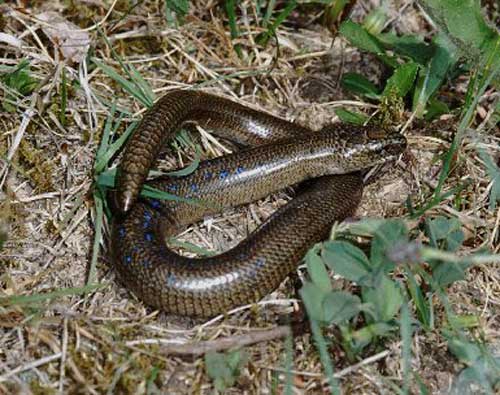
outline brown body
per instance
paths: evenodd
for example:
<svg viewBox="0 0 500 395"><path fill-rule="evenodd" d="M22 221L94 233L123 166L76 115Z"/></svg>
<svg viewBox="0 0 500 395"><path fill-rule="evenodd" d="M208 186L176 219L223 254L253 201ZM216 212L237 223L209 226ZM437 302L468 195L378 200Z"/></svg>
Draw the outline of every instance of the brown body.
<svg viewBox="0 0 500 395"><path fill-rule="evenodd" d="M212 316L242 304L255 302L276 288L294 268L311 246L326 236L332 224L354 214L360 201L363 187L361 175L357 171L392 159L404 149L406 142L401 135L386 135L374 129L348 126L330 127L316 133L297 125L218 97L195 91L175 91L163 97L144 117L135 134L128 143L119 171L116 201L120 213L115 219L112 232L112 247L115 264L123 282L148 305L176 314L196 316ZM165 247L164 236L219 209L253 201L285 187L315 178L292 201L279 210L238 246L215 257L196 259L181 257ZM179 196L196 200L199 204L149 200L137 201L137 197L163 143L171 137L185 121L195 121L216 131L218 135L250 148L234 154L202 162L197 170L187 177L177 178L164 177L154 181L153 186Z"/></svg>

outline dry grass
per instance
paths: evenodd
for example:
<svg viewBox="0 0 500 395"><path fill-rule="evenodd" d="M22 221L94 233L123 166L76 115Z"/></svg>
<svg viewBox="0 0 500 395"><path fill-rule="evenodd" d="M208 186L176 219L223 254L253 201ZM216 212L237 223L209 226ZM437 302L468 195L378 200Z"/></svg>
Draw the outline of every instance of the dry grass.
<svg viewBox="0 0 500 395"><path fill-rule="evenodd" d="M345 94L337 84L341 72L360 70L377 81L382 74L372 57L347 47L339 38L333 44L327 30L314 23L297 28L280 26L279 51L273 39L265 49L254 45L259 29L254 26L251 1L242 6L249 14L241 16L241 37L237 40L246 55L241 59L236 55L224 21L227 16L216 1L194 1L185 24L179 30L168 27L159 2L143 1L127 13L129 1L34 1L29 8L3 5L0 14L1 30L22 44L0 42L0 66L15 66L26 58L38 87L28 96L9 96L5 84L0 82L5 97L15 105L11 112L2 109L0 143L1 171L0 231L8 232L8 240L0 255L0 296L39 294L85 285L94 231L91 194L93 160L111 102L131 111L127 121L139 116L144 109L98 68L87 68L68 61L48 38L37 15L52 10L87 30L92 56L119 70L119 66L102 37L106 36L122 59L134 65L159 96L169 89L193 85L318 129L322 124L338 121L333 110L339 106L373 112L373 106ZM167 354L168 344L220 339L276 326L279 319L297 310L296 296L289 281L262 302L206 323L166 316L146 308L117 283L105 248L97 269L97 278L104 287L90 293L57 297L46 303L0 307L0 393L46 394L57 393L145 393L146 387L170 394L213 393L213 386L206 374L202 358L176 357ZM445 185L448 189L464 178L471 181L459 212L452 201L444 201L432 211L455 215L463 222L467 238L465 252L487 247L499 253L500 210L487 210L489 181L472 144L478 140L499 160L500 133L486 130L496 92L489 89L480 102L476 130L470 132L459 154L464 158ZM409 192L422 202L437 181L439 165L429 165L449 144L446 134L425 135L414 123L408 129L411 151L393 170L367 189L359 216L399 216L405 213L404 202ZM500 275L497 266L479 265L469 271L467 281L456 283L448 294L457 311L478 315L482 335L498 348L499 338ZM331 350L345 393L366 394L391 393L391 381L401 379L400 344L394 341L364 352L365 363L342 372L351 365L339 347L334 345ZM224 250L238 242L288 198L282 193L244 208L235 209L190 227L180 238L210 249ZM285 379L285 342L279 339L245 348L248 360L230 394L254 394L281 393ZM432 393L445 393L461 367L437 335L413 337L413 366ZM326 388L320 360L307 331L294 339L293 394L324 393ZM424 32L430 28L412 1L403 3L402 12L390 9L390 24L399 32ZM204 155L222 154L221 148L208 139L203 140ZM67 82L67 101L64 123L61 119L63 68ZM369 0L358 2L353 17L357 19L374 6ZM167 163L173 167L188 163L192 153L186 151ZM463 97L466 80L454 87L456 97ZM161 339L162 344L149 344L148 339ZM402 125L410 115L403 114Z"/></svg>

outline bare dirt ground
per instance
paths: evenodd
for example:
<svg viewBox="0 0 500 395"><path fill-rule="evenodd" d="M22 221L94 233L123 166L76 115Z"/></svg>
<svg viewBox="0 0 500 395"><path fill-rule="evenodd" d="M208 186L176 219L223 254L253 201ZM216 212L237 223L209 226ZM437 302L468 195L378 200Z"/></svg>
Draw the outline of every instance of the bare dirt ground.
<svg viewBox="0 0 500 395"><path fill-rule="evenodd" d="M41 294L86 285L95 227L91 189L93 162L111 102L130 112L125 121L137 120L145 108L91 62L81 66L77 61L79 54L66 54L48 37L47 24L53 24L53 12L80 28L88 56L120 70L118 62L105 41L104 35L124 62L133 64L154 90L157 98L170 89L194 86L317 129L327 123L339 121L334 111L337 106L373 114L374 106L344 92L337 82L342 72L361 71L377 83L385 76L374 58L348 46L340 37L333 42L329 32L310 16L298 13L278 29L279 48L273 39L265 49L254 44L259 28L253 24L253 2L243 2L240 20L241 37L231 42L225 10L215 1L193 1L185 23L177 29L167 25L162 2L93 1L13 1L0 5L0 27L11 39L0 39L0 65L12 67L26 59L37 89L25 96L10 96L16 105L2 107L0 115L1 201L0 225L9 238L0 253L0 297ZM202 341L229 338L279 326L285 316L298 310L298 298L290 280L259 303L207 322L170 317L145 307L118 283L107 253L105 235L96 275L103 287L84 295L75 293L33 303L0 307L0 393L49 394L151 393L179 394L215 392L206 371L203 357L171 355L168 347ZM405 199L410 192L416 199L426 199L440 172L436 159L450 143L446 133L424 134L414 123L408 129L409 153L375 184L367 188L358 216L393 217L405 214ZM478 135L471 134L462 146L462 165L447 182L447 189L463 177L469 177L468 198L458 213L448 200L432 210L459 217L466 229L465 253L486 247L498 254L500 210L487 210L489 180L471 145ZM400 342L388 340L365 350L358 362L349 362L339 345L332 343L330 349L345 394L390 394L401 378ZM466 279L448 290L454 309L479 316L482 337L499 348L500 277L497 265L478 265L469 271ZM218 252L239 242L289 197L283 192L246 207L231 210L190 227L180 238ZM246 362L228 394L282 394L285 381L286 340L278 339L245 347ZM413 337L413 367L433 394L447 393L454 377L464 367L448 351L438 334ZM293 394L318 394L327 392L323 368L306 327L293 340ZM427 34L432 28L414 1L402 1L389 7L387 24L397 32ZM486 124L496 92L491 89L480 102L478 132ZM481 141L498 159L500 132L482 134ZM360 21L378 2L365 0L357 3L351 18ZM190 151L172 155L166 163L172 167L184 166L194 157ZM225 152L219 145L202 136L205 157ZM453 89L456 101L463 97L466 81L461 79ZM448 115L437 129L452 130L454 116ZM239 44L245 55L239 59L233 45ZM64 123L60 115L62 100L66 100ZM3 103L9 97L3 82ZM411 114L403 113L401 124L406 122ZM436 310L436 321L443 314ZM68 90L63 93L63 78Z"/></svg>

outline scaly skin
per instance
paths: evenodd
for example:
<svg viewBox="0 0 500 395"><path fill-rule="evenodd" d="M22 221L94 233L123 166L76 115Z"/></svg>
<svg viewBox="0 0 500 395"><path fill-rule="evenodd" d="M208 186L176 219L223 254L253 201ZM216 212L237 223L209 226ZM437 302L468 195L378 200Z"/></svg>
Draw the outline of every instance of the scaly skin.
<svg viewBox="0 0 500 395"><path fill-rule="evenodd" d="M210 317L242 304L255 302L275 289L294 268L311 246L326 236L332 224L353 215L361 199L363 185L360 170L394 159L406 146L406 140L399 134L388 135L373 128L332 125L316 133L297 125L224 99L201 92L189 91L173 91L162 98L144 117L136 132L128 143L119 170L116 200L118 211L112 230L111 246L115 264L124 284L147 304L174 314ZM308 179L312 179L293 200L276 212L244 241L232 249L214 257L195 259L180 256L165 247L164 238L186 225L223 208L247 203ZM194 199L198 204L136 199L164 141L170 140L179 127L188 120L214 129L220 136L250 147L238 153L202 162L195 172L183 178L164 177L154 180L152 186L180 196Z"/></svg>

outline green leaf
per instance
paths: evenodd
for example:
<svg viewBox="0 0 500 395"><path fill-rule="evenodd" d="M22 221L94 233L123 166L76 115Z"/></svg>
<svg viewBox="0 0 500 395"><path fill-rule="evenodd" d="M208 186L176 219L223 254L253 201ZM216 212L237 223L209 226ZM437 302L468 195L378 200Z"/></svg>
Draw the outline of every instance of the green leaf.
<svg viewBox="0 0 500 395"><path fill-rule="evenodd" d="M363 95L367 97L375 99L379 97L378 89L373 83L363 76L357 73L346 73L342 76L341 83L344 88L359 95Z"/></svg>
<svg viewBox="0 0 500 395"><path fill-rule="evenodd" d="M225 7L228 18L231 36L232 40L236 38L240 35L236 19L236 0L225 0ZM239 57L242 57L242 53L241 48L238 43L234 48Z"/></svg>
<svg viewBox="0 0 500 395"><path fill-rule="evenodd" d="M482 50L498 37L498 35L495 30L489 27L483 17L481 8L478 1L470 0L465 1L449 0L422 0L420 3L428 14L439 27L460 50L462 55L475 62L479 61L481 57L480 54Z"/></svg>
<svg viewBox="0 0 500 395"><path fill-rule="evenodd" d="M281 12L278 15L275 20L267 30L267 31L257 37L256 42L260 45L266 45L270 38L275 35L277 29L295 8L297 5L297 0L289 0L291 1L285 2L285 6ZM271 5L271 2L268 3Z"/></svg>
<svg viewBox="0 0 500 395"><path fill-rule="evenodd" d="M492 184L490 192L489 201L489 209L492 211L496 209L497 202L500 202L500 169L495 163L491 156L487 154L484 150L478 149L479 154L487 170L488 176L490 177ZM500 104L500 100L498 103Z"/></svg>
<svg viewBox="0 0 500 395"><path fill-rule="evenodd" d="M444 114L446 114L450 113L450 110L446 103L443 102L432 97L428 100L424 118L426 119L424 120L430 121L435 119Z"/></svg>
<svg viewBox="0 0 500 395"><path fill-rule="evenodd" d="M94 58L92 60L94 64L100 68L103 72L111 78L115 80L123 89L134 97L140 102L144 105L149 108L153 105L154 101L154 97L151 89L148 84L148 89L144 90L144 85L147 84L142 78L137 78L141 75L137 72L134 73L134 76L130 75L130 77L135 79L129 80L120 75L115 69L101 62L98 59Z"/></svg>
<svg viewBox="0 0 500 395"><path fill-rule="evenodd" d="M370 274L370 263L363 251L349 243L342 241L328 241L323 244L321 255L326 264L337 274L349 280L362 284Z"/></svg>
<svg viewBox="0 0 500 395"><path fill-rule="evenodd" d="M178 21L182 23L189 10L189 0L165 0L165 14L168 24L172 26L176 26Z"/></svg>
<svg viewBox="0 0 500 395"><path fill-rule="evenodd" d="M392 270L394 263L387 257L386 252L395 245L399 244L403 244L408 241L407 230L405 222L401 220L388 220L378 227L371 245L371 254L370 254L372 265L377 266L387 266L385 270Z"/></svg>
<svg viewBox="0 0 500 395"><path fill-rule="evenodd" d="M354 317L360 310L361 301L358 297L347 292L343 291L334 291L326 295L323 300L324 318L326 322L335 324L337 325L347 321Z"/></svg>
<svg viewBox="0 0 500 395"><path fill-rule="evenodd" d="M2 229L2 225L0 222L0 250L2 250L4 245L8 238L8 234Z"/></svg>
<svg viewBox="0 0 500 395"><path fill-rule="evenodd" d="M234 351L226 354L215 352L208 352L205 356L205 365L207 374L214 382L215 388L219 391L224 391L225 389L234 385L239 374L239 370L246 361L246 355L240 351Z"/></svg>
<svg viewBox="0 0 500 395"><path fill-rule="evenodd" d="M382 33L377 35L377 37L383 44L386 48L394 50L398 54L409 58L423 66L426 65L431 58L435 50L433 46L426 43L422 37L414 35L408 35L398 36L393 33Z"/></svg>
<svg viewBox="0 0 500 395"><path fill-rule="evenodd" d="M312 281L318 287L327 292L332 290L332 287L329 275L321 258L317 255L317 251L313 248L314 249L310 249L306 255L305 259L308 271Z"/></svg>
<svg viewBox="0 0 500 395"><path fill-rule="evenodd" d="M384 336L397 328L393 326L383 322L378 323L370 324L352 333L351 337L355 342L357 348L361 348L371 343L375 337Z"/></svg>
<svg viewBox="0 0 500 395"><path fill-rule="evenodd" d="M418 284L413 273L407 268L406 272L408 280L407 283L408 289L412 299L415 305L417 317L427 331L431 329L431 312L430 307L424 296L421 288Z"/></svg>
<svg viewBox="0 0 500 395"><path fill-rule="evenodd" d="M438 216L431 219L426 219L426 223L428 226L428 235L430 238L434 247L437 247L437 241L445 239L449 233L451 228L451 224L446 217L442 216Z"/></svg>
<svg viewBox="0 0 500 395"><path fill-rule="evenodd" d="M181 169L167 172L162 172L163 175L171 176L176 177L181 177L186 176L192 173L199 167L201 154L197 146L196 155L196 156L192 163L191 163L187 166Z"/></svg>
<svg viewBox="0 0 500 395"><path fill-rule="evenodd" d="M350 20L345 20L341 25L339 29L340 34L341 34L348 40L350 44L360 49L377 54L384 54L385 50L382 44L376 37L369 33L360 25L355 23Z"/></svg>
<svg viewBox="0 0 500 395"><path fill-rule="evenodd" d="M426 219L426 233L429 237L431 246L436 247L434 248L440 247L452 252L457 250L462 244L464 240L464 235L461 229L461 224L459 220L455 218L451 218L449 219L443 216L439 216L432 219Z"/></svg>
<svg viewBox="0 0 500 395"><path fill-rule="evenodd" d="M36 86L37 80L31 76L30 67L30 62L26 59L22 59L16 67L9 72L1 76L1 80L10 88L15 90L22 95L25 96L32 92Z"/></svg>
<svg viewBox="0 0 500 395"><path fill-rule="evenodd" d="M419 71L419 77L417 82L417 86L415 90L413 102L413 108L417 116L420 117L424 114L425 107L430 97L438 90L446 76L449 69L456 63L457 59L454 52L455 48L450 49L450 43L448 43L443 35L438 35L435 40L436 49L432 58L427 66Z"/></svg>
<svg viewBox="0 0 500 395"><path fill-rule="evenodd" d="M342 122L344 122L356 125L364 125L368 118L366 115L361 113L349 111L342 108L337 108L335 109L334 110L335 114L339 117Z"/></svg>
<svg viewBox="0 0 500 395"><path fill-rule="evenodd" d="M373 35L379 34L382 30L387 20L387 10L382 6L374 9L366 16L363 22L363 26L366 31Z"/></svg>
<svg viewBox="0 0 500 395"><path fill-rule="evenodd" d="M315 320L321 322L325 322L324 318L323 301L328 293L321 288L314 284L306 281L302 287L299 292L306 308L308 314L311 320Z"/></svg>
<svg viewBox="0 0 500 395"><path fill-rule="evenodd" d="M8 307L9 306L18 306L36 304L67 296L85 295L98 289L104 288L105 285L101 284L92 284L81 287L60 288L51 292L41 293L37 293L29 295L15 295L3 297L0 297L0 306Z"/></svg>
<svg viewBox="0 0 500 395"><path fill-rule="evenodd" d="M190 242L188 242L177 240L171 237L168 241L170 245L183 248L187 251L201 255L207 257L217 255L217 252L208 250L204 248Z"/></svg>
<svg viewBox="0 0 500 395"><path fill-rule="evenodd" d="M376 315L376 321L388 321L395 317L399 310L403 301L401 291L394 281L389 278L385 275L381 274L377 282L378 283L376 287L363 287L362 292L363 302L372 304L372 305Z"/></svg>
<svg viewBox="0 0 500 395"><path fill-rule="evenodd" d="M403 389L404 393L409 393L409 391L411 380L411 369L412 347L412 337L413 331L411 323L411 316L409 307L407 301L401 305L401 316L399 321L400 325L400 332L402 347L401 357L403 370L403 378L404 382Z"/></svg>
<svg viewBox="0 0 500 395"><path fill-rule="evenodd" d="M441 287L445 287L457 281L465 280L465 271L470 264L462 262L461 263L451 262L441 262L433 265L434 266L432 274L434 279Z"/></svg>
<svg viewBox="0 0 500 395"><path fill-rule="evenodd" d="M467 368L462 370L452 385L450 395L474 395L479 393L483 394L493 394L498 393L500 370L500 357L496 357L492 356L485 357L479 360ZM484 391L478 392L480 386Z"/></svg>
<svg viewBox="0 0 500 395"><path fill-rule="evenodd" d="M418 65L413 62L408 62L396 68L394 74L389 78L382 94L383 96L387 97L395 94L400 97L404 97L409 91L412 87L418 70Z"/></svg>
<svg viewBox="0 0 500 395"><path fill-rule="evenodd" d="M2 101L2 105L5 110L9 112L13 112L17 110L15 104L20 95L25 96L31 93L35 88L38 81L31 76L30 68L30 64L28 60L24 59L19 62L19 64L12 68L6 68L7 72L0 76L0 81L4 83L6 87L11 89L5 89L6 93Z"/></svg>
<svg viewBox="0 0 500 395"><path fill-rule="evenodd" d="M470 365L477 361L482 355L481 349L477 343L470 342L463 338L456 336L445 336L448 337L448 347L451 352L462 362Z"/></svg>

